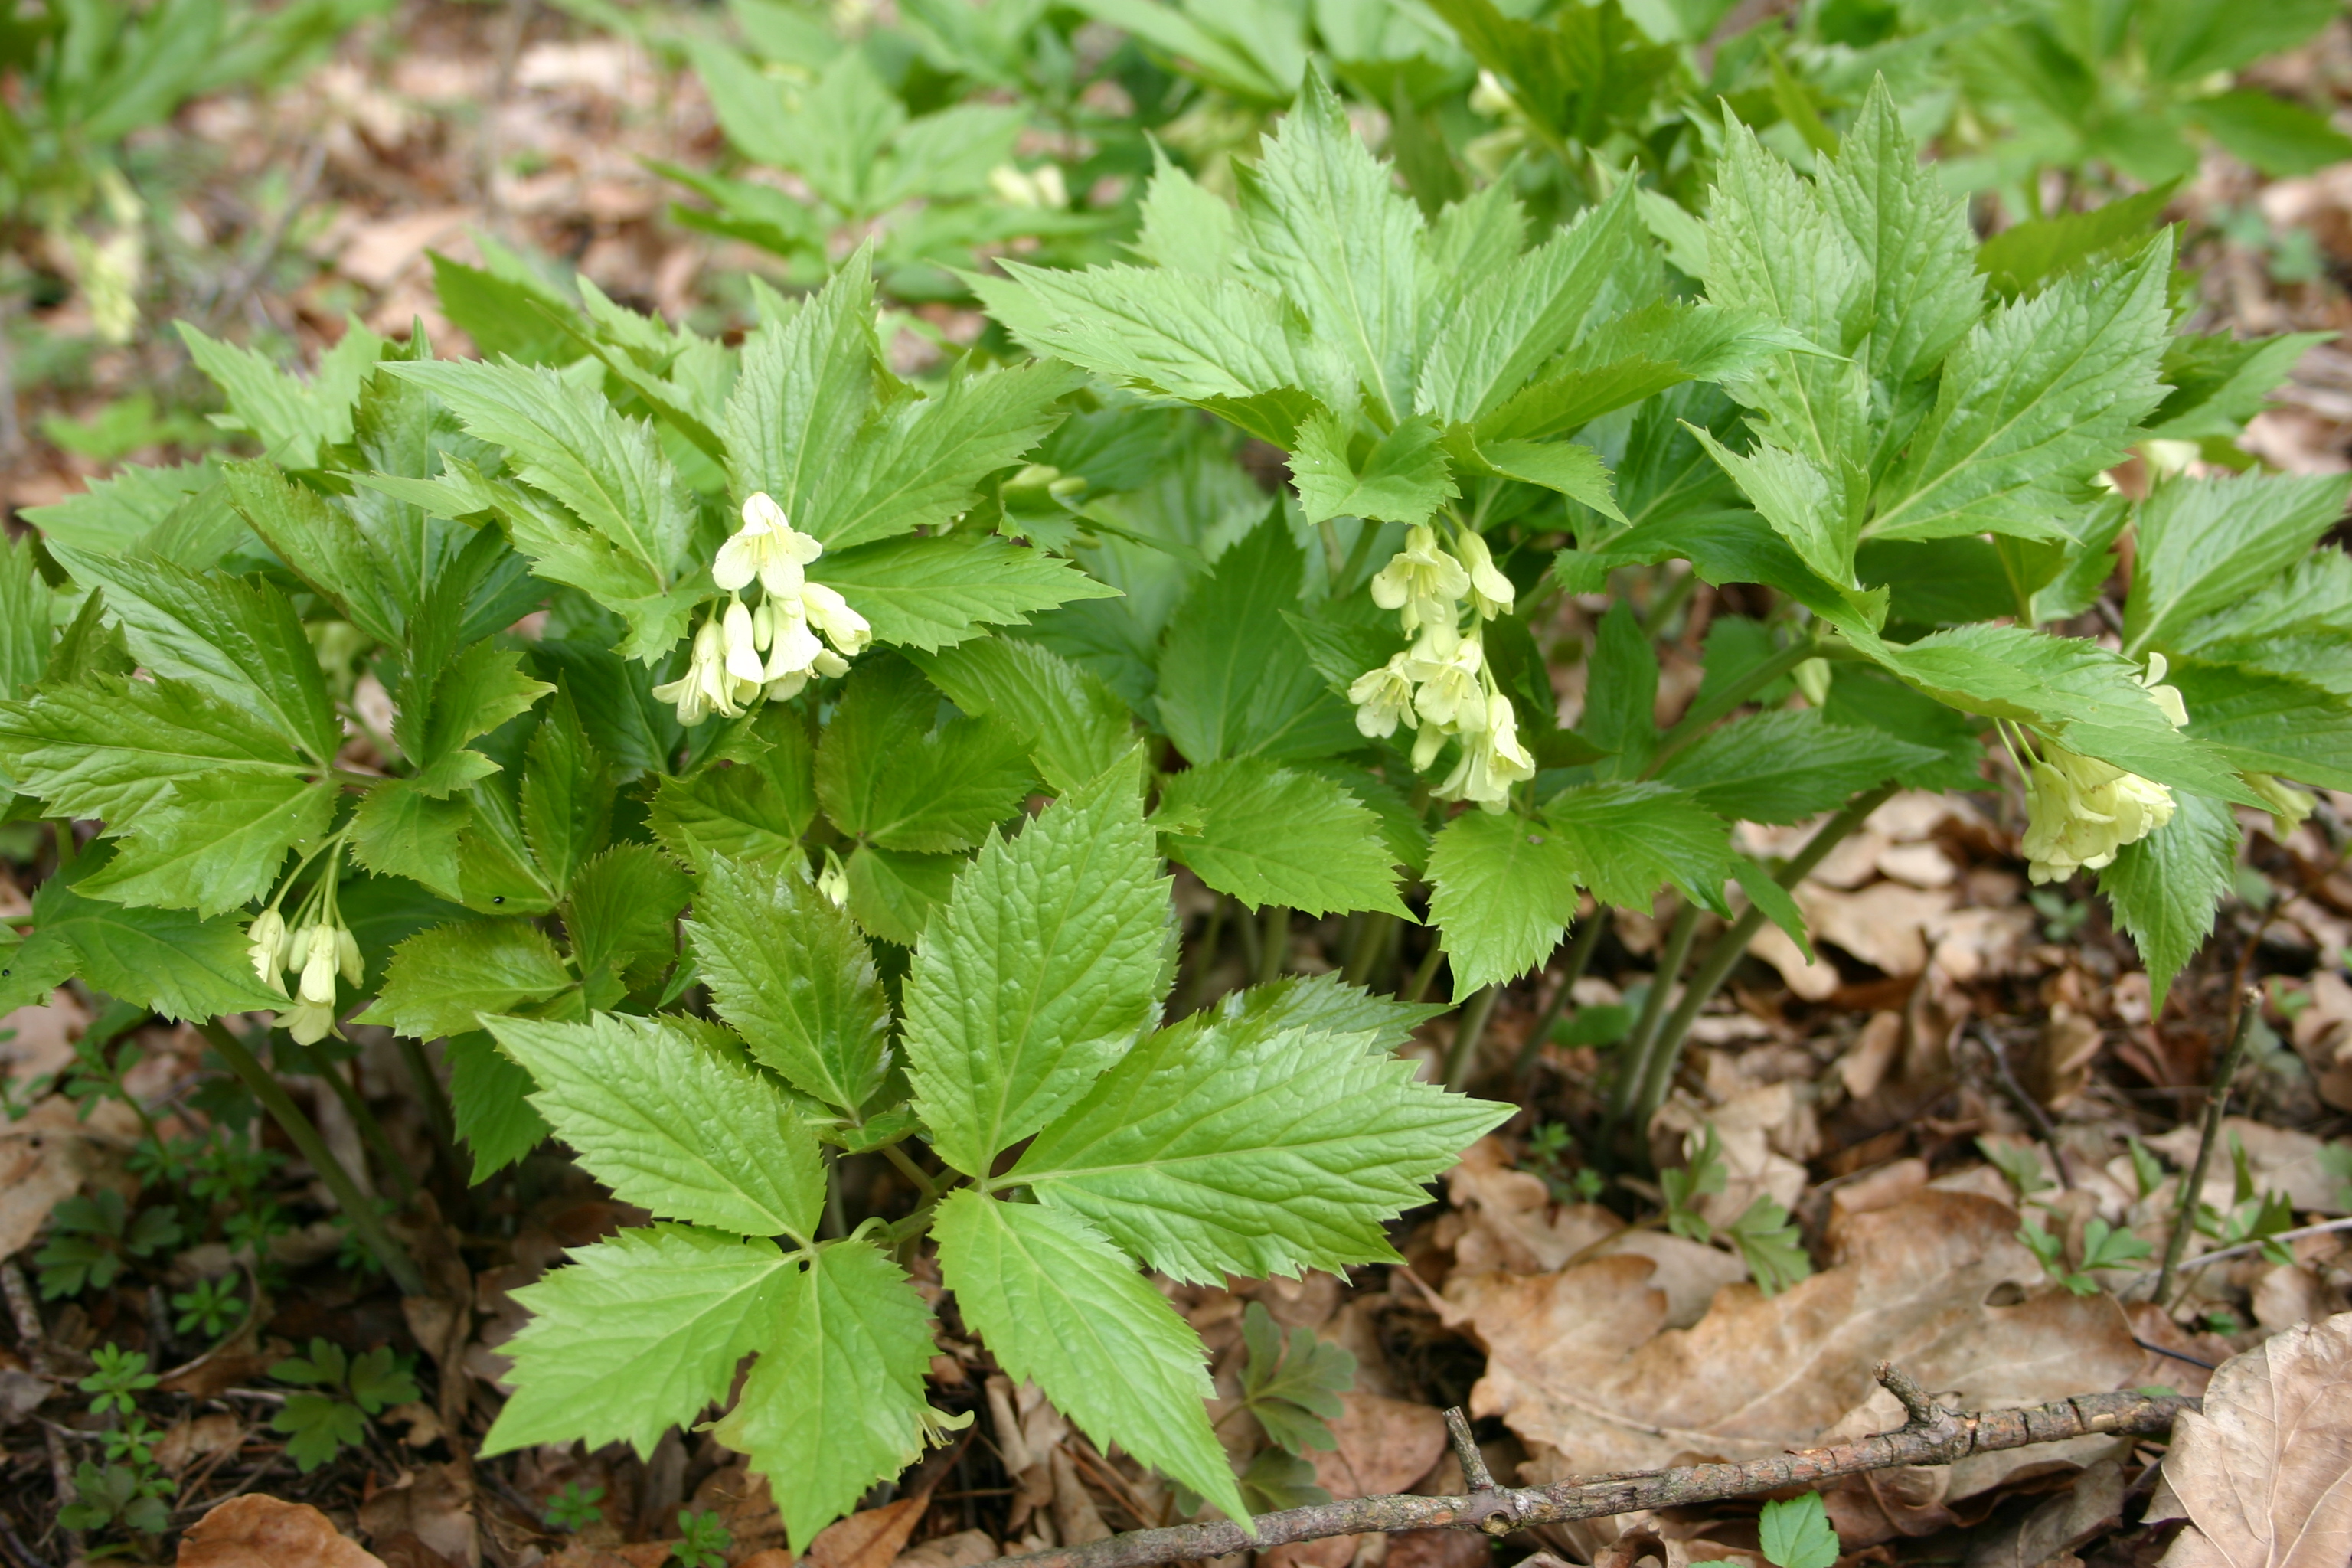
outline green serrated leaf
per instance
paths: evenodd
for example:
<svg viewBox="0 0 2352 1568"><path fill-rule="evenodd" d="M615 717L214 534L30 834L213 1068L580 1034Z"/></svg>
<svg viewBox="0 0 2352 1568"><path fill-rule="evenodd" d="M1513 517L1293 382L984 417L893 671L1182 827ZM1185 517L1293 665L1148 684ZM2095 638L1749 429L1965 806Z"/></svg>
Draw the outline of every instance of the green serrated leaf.
<svg viewBox="0 0 2352 1568"><path fill-rule="evenodd" d="M1189 866L1207 885L1254 908L1268 904L1294 907L1318 917L1336 910L1377 910L1411 918L1397 895L1393 865L1376 815L1331 780L1253 758L1237 758L1195 767L1166 780L1156 816L1169 857Z"/></svg>
<svg viewBox="0 0 2352 1568"><path fill-rule="evenodd" d="M441 926L417 934L396 945L379 998L357 1021L389 1026L397 1032L422 1040L480 1029L478 1015L508 1013L528 1004L545 1003L575 983L547 934L527 920L504 919Z"/></svg>
<svg viewBox="0 0 2352 1568"><path fill-rule="evenodd" d="M969 640L950 649L908 655L931 682L968 715L996 718L1015 727L1026 740L1030 759L1050 789L1059 795L1085 785L1116 763L1132 745L1132 717L1124 700L1099 680L1040 645L1008 637Z"/></svg>
<svg viewBox="0 0 2352 1568"><path fill-rule="evenodd" d="M798 717L780 705L770 704L754 719L750 734L761 747L747 761L709 766L687 778L665 778L652 800L648 826L663 845L682 860L698 867L714 855L775 867L804 867L806 857L798 841L817 815L814 782L814 749Z"/></svg>
<svg viewBox="0 0 2352 1568"><path fill-rule="evenodd" d="M871 935L903 947L916 946L935 911L948 901L958 876L971 862L963 856L896 851L862 844L853 853L844 866L848 888L847 909L859 925Z"/></svg>
<svg viewBox="0 0 2352 1568"><path fill-rule="evenodd" d="M742 1035L753 1056L803 1091L844 1110L856 1111L880 1084L889 1015L869 951L845 911L835 907L803 873L759 871L719 857L709 863L688 931L699 972L720 1015Z"/></svg>
<svg viewBox="0 0 2352 1568"><path fill-rule="evenodd" d="M540 1086L531 1102L575 1151L583 1166L612 1187L616 1196L662 1215L753 1236L813 1237L823 1207L824 1178L815 1139L781 1091L748 1064L727 1054L717 1039L683 1021L598 1015L585 1024L545 1023L512 1017L485 1019L500 1047L524 1068Z"/></svg>
<svg viewBox="0 0 2352 1568"><path fill-rule="evenodd" d="M1684 790L1703 807L1725 817L1767 824L1793 824L1838 807L1857 791L1936 763L1938 753L1881 731L1828 722L1817 710L1776 710L1747 716L1716 729L1666 760L1657 772L1658 781Z"/></svg>
<svg viewBox="0 0 2352 1568"><path fill-rule="evenodd" d="M1457 1000L1485 984L1517 977L1546 960L1557 947L1578 908L1578 862L1567 842L1546 824L1528 822L1509 815L1472 812L1454 816L1434 837L1428 859L1432 921L1442 929Z"/></svg>
<svg viewBox="0 0 2352 1568"><path fill-rule="evenodd" d="M2099 886L2113 906L2117 920L2137 946L2150 983L2152 1007L2160 1009L2170 984L2210 933L2220 901L2231 892L2240 829L2226 805L2189 792L2175 791L2175 814L2165 826L2118 851L2113 863L2099 872Z"/></svg>
<svg viewBox="0 0 2352 1568"><path fill-rule="evenodd" d="M1032 1142L1005 1181L1029 1184L1042 1204L1080 1214L1121 1246L1177 1279L1211 1281L1229 1273L1254 1278L1394 1259L1383 1227L1400 1213L1427 1201L1423 1184L1455 1161L1461 1150L1508 1113L1507 1108L1465 1099L1417 1080L1411 1061L1369 1047L1366 1037L1290 1026L1277 1011L1183 1024L1147 1037Z"/></svg>
<svg viewBox="0 0 2352 1568"><path fill-rule="evenodd" d="M1721 882L1728 864L1728 825L1685 793L1656 783L1613 783L1577 786L1553 797L1545 806L1545 821L1559 837L1580 880L1601 903L1643 907L1662 886L1670 883L1711 906L1719 906Z"/></svg>
<svg viewBox="0 0 2352 1568"><path fill-rule="evenodd" d="M444 1046L455 1130L473 1152L473 1181L477 1185L499 1170L516 1163L551 1136L551 1130L528 1100L535 1085L528 1073L499 1050L488 1034L477 1029L449 1037Z"/></svg>
<svg viewBox="0 0 2352 1568"><path fill-rule="evenodd" d="M603 847L609 833L614 797L604 760L588 740L569 694L559 691L529 743L520 795L521 826L530 852L551 889L560 896L568 891L585 859Z"/></svg>
<svg viewBox="0 0 2352 1568"><path fill-rule="evenodd" d="M719 1441L750 1456L752 1470L768 1478L792 1542L803 1550L821 1529L851 1511L876 1481L888 1479L915 1460L941 1419L928 1406L924 1379L935 1350L930 1312L899 1268L871 1241L834 1242L807 1254L806 1268L785 1275L776 1291L776 1306L756 1342L761 1352L732 1410L713 1430Z"/></svg>
<svg viewBox="0 0 2352 1568"><path fill-rule="evenodd" d="M21 702L0 704L0 767L26 793L38 795L55 814L128 825L162 803L179 781L234 776L257 781L293 780L310 769L276 731L247 710L218 700L198 688L174 679L137 680L95 674L87 680L44 686Z"/></svg>
<svg viewBox="0 0 2352 1568"><path fill-rule="evenodd" d="M1222 1448L1209 1426L1204 1402L1213 1391L1198 1336L1093 1226L1074 1215L1035 1205L1002 1203L969 1188L949 1194L933 1222L944 1282L955 1294L966 1324L980 1333L1009 1377L1033 1380L1099 1445L1113 1443L1192 1489L1245 1526L1248 1517Z"/></svg>
<svg viewBox="0 0 2352 1568"><path fill-rule="evenodd" d="M824 555L811 574L837 591L871 624L877 641L930 651L971 639L988 626L1024 626L1033 615L1072 601L1118 596L1118 590L1094 580L1066 560L986 536L958 532L942 537L889 540Z"/></svg>
<svg viewBox="0 0 2352 1568"><path fill-rule="evenodd" d="M205 1019L220 1015L284 1007L287 999L257 979L248 956L243 921L231 918L201 919L187 910L121 906L82 897L66 873L45 880L31 900L35 931L14 963L45 973L54 970L54 957L34 949L61 942L73 952L73 972L94 989L175 1019ZM94 872L103 865L102 851L92 846L76 864Z"/></svg>
<svg viewBox="0 0 2352 1568"><path fill-rule="evenodd" d="M587 860L572 884L565 923L574 959L583 976L599 970L608 970L633 985L667 971L677 955L677 918L694 894L692 879L674 862L649 845L624 844L611 847Z"/></svg>
<svg viewBox="0 0 2352 1568"><path fill-rule="evenodd" d="M1309 1449L1334 1451L1339 1445L1328 1423L1345 1414L1340 1395L1351 1386L1358 1365L1353 1355L1339 1345L1321 1340L1313 1329L1303 1326L1283 1331L1262 1302L1252 1301L1244 1310L1243 1331L1247 1355L1241 1371L1243 1402L1276 1445L1294 1456Z"/></svg>
<svg viewBox="0 0 2352 1568"><path fill-rule="evenodd" d="M1087 1085L1150 1022L1163 992L1171 908L1150 828L1143 820L1134 778L1121 767L1045 810L1012 840L992 840L956 880L953 895L925 929L904 988L905 1049L916 1100L941 1158L967 1173L984 1173L996 1154L1045 1124L1082 1095Z"/></svg>
<svg viewBox="0 0 2352 1568"><path fill-rule="evenodd" d="M1425 521L1437 507L1460 494L1451 477L1439 426L1432 416L1405 419L1370 445L1360 463L1350 456L1349 423L1329 413L1318 413L1301 423L1289 465L1307 521L1318 522L1341 514L1415 523Z"/></svg>
<svg viewBox="0 0 2352 1568"><path fill-rule="evenodd" d="M289 847L314 845L330 826L341 790L333 780L312 782L289 775L225 772L184 778L173 784L168 795L133 817L116 819L129 826L111 862L79 884L82 893L125 903L194 910L201 916L215 915L266 896L275 885Z"/></svg>
<svg viewBox="0 0 2352 1568"><path fill-rule="evenodd" d="M742 1355L771 1339L793 1265L771 1241L715 1234L685 1226L656 1225L633 1229L569 1253L567 1265L514 1293L533 1318L500 1348L514 1362L511 1394L483 1442L484 1456L549 1443L625 1441L648 1458L665 1430L693 1425L709 1405L726 1397Z"/></svg>
<svg viewBox="0 0 2352 1568"><path fill-rule="evenodd" d="M852 675L818 747L814 777L818 798L833 826L856 837L891 849L937 853L972 847L995 826L1015 814L1033 784L1024 740L1013 726L998 720L964 717L937 724L940 696L912 666L898 659L866 660Z"/></svg>
<svg viewBox="0 0 2352 1568"><path fill-rule="evenodd" d="M1246 754L1284 761L1347 753L1363 744L1347 705L1331 693L1281 612L1297 609L1305 564L1278 512L1225 551L1211 575L1197 580L1172 615L1159 667L1158 707L1162 726L1181 752L1195 764Z"/></svg>
<svg viewBox="0 0 2352 1568"><path fill-rule="evenodd" d="M2342 475L2250 475L2238 479L2176 479L2161 486L2138 510L2133 582L2125 614L2124 651L2137 657L2147 650L2186 648L2192 627L2203 619L2244 603L2309 556L2315 542L2342 518L2352 481Z"/></svg>

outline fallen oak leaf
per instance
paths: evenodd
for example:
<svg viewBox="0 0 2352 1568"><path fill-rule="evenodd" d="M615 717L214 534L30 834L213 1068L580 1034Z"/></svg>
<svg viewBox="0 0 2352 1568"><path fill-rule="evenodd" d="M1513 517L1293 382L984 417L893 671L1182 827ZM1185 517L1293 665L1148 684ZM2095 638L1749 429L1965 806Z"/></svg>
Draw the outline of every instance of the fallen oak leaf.
<svg viewBox="0 0 2352 1568"><path fill-rule="evenodd" d="M314 1507L249 1493L230 1499L210 1510L184 1534L178 1548L176 1568L387 1568L383 1560L340 1532L327 1517Z"/></svg>

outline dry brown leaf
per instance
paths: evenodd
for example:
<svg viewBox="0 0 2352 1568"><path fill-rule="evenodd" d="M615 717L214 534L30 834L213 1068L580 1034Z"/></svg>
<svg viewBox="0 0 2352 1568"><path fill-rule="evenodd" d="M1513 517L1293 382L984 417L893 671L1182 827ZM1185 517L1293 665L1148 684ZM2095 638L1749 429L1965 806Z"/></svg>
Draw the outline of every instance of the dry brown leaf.
<svg viewBox="0 0 2352 1568"><path fill-rule="evenodd" d="M888 1568L904 1548L929 1505L929 1488L877 1509L862 1510L826 1527L812 1539L803 1560L813 1568Z"/></svg>
<svg viewBox="0 0 2352 1568"><path fill-rule="evenodd" d="M362 1503L358 1514L359 1528L380 1547L401 1534L410 1535L438 1555L469 1568L479 1568L481 1553L473 1510L471 1482L456 1464L427 1466L402 1476L395 1484L376 1489Z"/></svg>
<svg viewBox="0 0 2352 1568"><path fill-rule="evenodd" d="M2016 1524L2001 1528L1974 1546L1968 1560L1968 1568L2034 1568L2092 1542L2120 1521L2126 1488L2121 1462L2108 1458L2084 1469L2068 1490L2043 1502Z"/></svg>
<svg viewBox="0 0 2352 1568"><path fill-rule="evenodd" d="M250 1494L228 1500L209 1511L183 1535L176 1558L177 1568L387 1568L383 1560L340 1532L322 1512L312 1506Z"/></svg>
<svg viewBox="0 0 2352 1568"><path fill-rule="evenodd" d="M117 1100L101 1100L85 1120L78 1116L73 1101L61 1095L49 1095L7 1126L6 1136L0 1136L0 1258L10 1256L32 1243L56 1205L75 1193L81 1183L111 1166L140 1130L131 1110Z"/></svg>
<svg viewBox="0 0 2352 1568"><path fill-rule="evenodd" d="M2234 1137L2244 1149L2249 1167L2258 1189L2284 1191L2294 1209L2337 1215L2347 1212L2345 1179L2326 1168L2327 1143L2314 1135L2233 1115L2223 1120L2221 1138L2207 1176L2204 1199L2226 1209L2233 1197L2235 1178L2229 1141ZM2202 1129L2194 1122L2144 1141L2183 1171L2193 1163Z"/></svg>
<svg viewBox="0 0 2352 1568"><path fill-rule="evenodd" d="M894 1568L973 1568L1000 1555L999 1544L984 1530L967 1530L922 1542L901 1552L895 1562Z"/></svg>
<svg viewBox="0 0 2352 1568"><path fill-rule="evenodd" d="M2080 1094L2088 1083L2091 1065L2102 1046L2104 1035L2095 1022L2061 1003L2053 1005L2037 1043L2022 1066L2021 1076L2028 1090L2050 1110L2062 1110Z"/></svg>
<svg viewBox="0 0 2352 1568"><path fill-rule="evenodd" d="M1927 931L1953 908L1954 896L1948 890L1917 889L1893 882L1879 882L1850 894L1808 882L1794 891L1815 942L1829 942L1892 976L1909 976L1925 969L1928 954Z"/></svg>
<svg viewBox="0 0 2352 1568"><path fill-rule="evenodd" d="M1860 1435L1899 1426L1901 1412L1871 1380L1875 1363L1891 1359L1963 1407L2012 1407L2125 1384L2143 1359L2113 1299L2042 1293L2006 1306L1987 1305L1989 1295L2042 1283L2041 1267L2015 1238L2016 1212L1987 1198L1928 1191L1840 1224L1837 1264L1773 1299L1745 1284L1726 1289L1693 1329L1661 1332L1666 1307L1646 1259L1610 1257L1546 1276L1455 1276L1444 1291L1448 1317L1473 1328L1490 1351L1488 1370L1471 1395L1475 1414L1502 1415L1524 1440L1551 1451L1545 1476L1646 1468L1705 1459L1751 1459L1814 1442L1830 1433ZM1984 1489L2015 1467L2009 1455L1986 1455L1954 1468L1951 1496ZM2035 1462L2084 1456L2063 1448L2035 1451Z"/></svg>
<svg viewBox="0 0 2352 1568"><path fill-rule="evenodd" d="M2318 1324L2291 1330L2222 1364L2206 1391L2201 1412L2185 1411L2178 1419L2163 1469L2165 1491L2150 1507L2149 1519L2186 1516L2190 1521L2162 1559L2162 1568L2340 1568L2352 1555L2352 1314L2340 1314Z"/></svg>

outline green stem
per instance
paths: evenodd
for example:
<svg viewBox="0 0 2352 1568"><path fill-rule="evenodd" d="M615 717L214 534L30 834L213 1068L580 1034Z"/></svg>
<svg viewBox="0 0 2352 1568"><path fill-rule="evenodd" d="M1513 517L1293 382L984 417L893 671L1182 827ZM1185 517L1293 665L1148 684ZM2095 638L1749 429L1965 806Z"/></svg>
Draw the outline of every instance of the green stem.
<svg viewBox="0 0 2352 1568"><path fill-rule="evenodd" d="M1281 975L1289 955L1291 910L1286 906L1269 904L1261 913L1260 960L1257 973L1258 984L1270 984Z"/></svg>
<svg viewBox="0 0 2352 1568"><path fill-rule="evenodd" d="M1685 569L1683 573L1669 579L1654 596L1652 605L1643 620L1642 628L1644 637L1654 639L1661 636L1667 622L1692 595L1699 579L1695 570Z"/></svg>
<svg viewBox="0 0 2352 1568"><path fill-rule="evenodd" d="M940 1194L937 1185L896 1142L879 1146L879 1152L903 1174L913 1184L927 1201L936 1202Z"/></svg>
<svg viewBox="0 0 2352 1568"><path fill-rule="evenodd" d="M1695 703L1664 737L1642 776L1653 778L1668 759L1697 738L1720 719L1740 707L1770 683L1812 658L1840 658L1836 644L1824 645L1810 637L1801 637L1789 647L1780 649L1704 700Z"/></svg>
<svg viewBox="0 0 2352 1568"><path fill-rule="evenodd" d="M404 1295L427 1295L425 1281L414 1260L384 1226L381 1216L275 1076L257 1060L246 1044L215 1019L198 1024L199 1031L278 1123L319 1174L362 1242L374 1254Z"/></svg>
<svg viewBox="0 0 2352 1568"><path fill-rule="evenodd" d="M1359 986L1367 984L1371 972L1386 946L1388 938L1396 922L1396 916L1384 910L1370 910L1360 913L1341 976L1349 984Z"/></svg>
<svg viewBox="0 0 2352 1568"><path fill-rule="evenodd" d="M404 1066L415 1081L416 1092L429 1129L439 1149L445 1152L453 1152L456 1140L452 1110L425 1053L423 1041L405 1036L395 1037Z"/></svg>
<svg viewBox="0 0 2352 1568"><path fill-rule="evenodd" d="M1400 999L1408 1003L1419 1003L1427 993L1444 953L1442 942L1433 938L1430 947L1411 977Z"/></svg>
<svg viewBox="0 0 2352 1568"><path fill-rule="evenodd" d="M1665 1013L1665 1001L1682 970L1694 940L1702 907L1695 900L1685 900L1667 932L1643 1006L1633 1030L1620 1049L1621 1072L1612 1096L1612 1120L1622 1121L1633 1107L1652 1068L1650 1053Z"/></svg>
<svg viewBox="0 0 2352 1568"><path fill-rule="evenodd" d="M54 820L52 825L58 871L61 873L72 866L77 858L79 847L71 819L62 817Z"/></svg>
<svg viewBox="0 0 2352 1568"><path fill-rule="evenodd" d="M1566 949L1566 962L1560 981L1521 1048L1513 1068L1513 1079L1523 1078L1562 1015L1576 985L1586 971L1610 913L1610 906L1599 905L1579 926Z"/></svg>
<svg viewBox="0 0 2352 1568"><path fill-rule="evenodd" d="M1766 919L1762 907L1751 900L1748 908L1717 939L1699 963L1678 1005L1653 1047L1637 1110L1638 1125L1645 1128L1663 1104L1685 1037L1704 1007L1738 962ZM1808 876L1837 844L1858 828L1898 787L1892 781L1859 795L1829 820L1774 879L1782 889L1792 889Z"/></svg>
<svg viewBox="0 0 2352 1568"><path fill-rule="evenodd" d="M317 1059L318 1075L327 1081L354 1123L364 1142L372 1148L401 1188L404 1198L413 1197L416 1185L404 1160L350 1078L332 1062L321 1057Z"/></svg>
<svg viewBox="0 0 2352 1568"><path fill-rule="evenodd" d="M1215 967L1226 914L1227 899L1219 894L1213 904L1206 921L1195 967L1187 986L1183 1012L1196 1011L1209 1000L1206 992Z"/></svg>
<svg viewBox="0 0 2352 1568"><path fill-rule="evenodd" d="M2205 1179L2224 1116L2229 1090L2243 1057L2260 1005L2260 993L2250 985L2239 995L2237 1015L2231 1037L2209 1089L2199 1147L2192 1166L2179 1193L2173 1225L2155 1289L2154 1301L2168 1308L2171 1285L2201 1201Z"/></svg>
<svg viewBox="0 0 2352 1568"><path fill-rule="evenodd" d="M1445 1064L1444 1083L1449 1089L1460 1090L1465 1087L1488 1022L1500 993L1499 985L1490 984L1476 993L1465 1006Z"/></svg>

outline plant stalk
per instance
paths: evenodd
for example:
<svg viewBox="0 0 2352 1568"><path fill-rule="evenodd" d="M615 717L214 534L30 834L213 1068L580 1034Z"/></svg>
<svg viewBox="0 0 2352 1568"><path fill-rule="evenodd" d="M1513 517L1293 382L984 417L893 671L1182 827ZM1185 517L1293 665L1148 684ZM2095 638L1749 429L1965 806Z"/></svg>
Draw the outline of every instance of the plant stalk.
<svg viewBox="0 0 2352 1568"><path fill-rule="evenodd" d="M278 1123L310 1163L343 1211L355 1234L376 1257L404 1296L430 1294L416 1263L388 1230L379 1214L278 1079L235 1034L215 1018L199 1023L198 1030Z"/></svg>
<svg viewBox="0 0 2352 1568"><path fill-rule="evenodd" d="M1651 1073L1651 1053L1665 1012L1665 1002L1680 973L1693 942L1702 907L1694 900L1685 900L1668 931L1643 1010L1619 1054L1623 1066L1612 1093L1612 1120L1622 1121L1633 1109Z"/></svg>
<svg viewBox="0 0 2352 1568"><path fill-rule="evenodd" d="M1577 983L1583 977L1610 913L1610 906L1599 904L1580 924L1567 946L1565 965L1559 984L1521 1048L1512 1068L1515 1080L1525 1076L1565 1010Z"/></svg>
<svg viewBox="0 0 2352 1568"><path fill-rule="evenodd" d="M1269 904L1261 912L1260 961L1256 977L1260 984L1270 984L1281 976L1289 956L1291 910L1286 906Z"/></svg>
<svg viewBox="0 0 2352 1568"><path fill-rule="evenodd" d="M1442 942L1433 939L1431 945L1413 972L1399 1000L1409 1003L1420 1003L1427 992L1445 954Z"/></svg>
<svg viewBox="0 0 2352 1568"><path fill-rule="evenodd" d="M396 1042L404 1065L414 1080L428 1127L439 1148L446 1153L455 1150L456 1136L452 1110L425 1053L424 1042L406 1036L397 1036Z"/></svg>
<svg viewBox="0 0 2352 1568"><path fill-rule="evenodd" d="M2173 1223L2153 1298L2158 1304L2168 1307L2172 1284L2200 1206L2206 1176L2225 1112L2229 1090L2243 1057L2260 1005L2260 992L2251 985L2242 990L2230 1038L2209 1089L2198 1152L2179 1193Z"/></svg>
<svg viewBox="0 0 2352 1568"><path fill-rule="evenodd" d="M1366 985L1396 923L1396 916L1384 910L1370 910L1361 913L1343 971L1342 978L1349 984L1360 986Z"/></svg>
<svg viewBox="0 0 2352 1568"><path fill-rule="evenodd" d="M1654 1043L1647 1063L1641 1098L1636 1107L1639 1126L1645 1127L1661 1108L1670 1086L1682 1043L1705 1005L1738 962L1767 917L1752 899L1747 910L1715 941L1698 964L1676 1008ZM1774 879L1782 889L1793 889L1808 876L1837 844L1861 826L1898 787L1891 781L1861 794L1827 822Z"/></svg>
<svg viewBox="0 0 2352 1568"><path fill-rule="evenodd" d="M1843 643L1824 643L1809 637L1778 651L1701 702L1696 703L1662 738L1658 748L1641 775L1644 779L1654 778L1666 761L1702 734L1717 721L1736 710L1773 681L1812 658L1842 658Z"/></svg>
<svg viewBox="0 0 2352 1568"><path fill-rule="evenodd" d="M1445 1066L1444 1087L1458 1091L1465 1087L1488 1022L1500 994L1500 985L1490 984L1478 991L1465 1006Z"/></svg>

